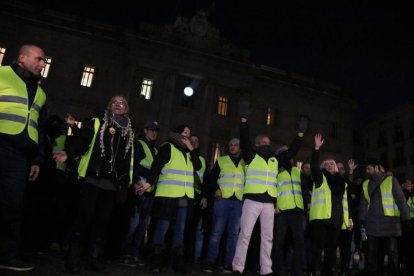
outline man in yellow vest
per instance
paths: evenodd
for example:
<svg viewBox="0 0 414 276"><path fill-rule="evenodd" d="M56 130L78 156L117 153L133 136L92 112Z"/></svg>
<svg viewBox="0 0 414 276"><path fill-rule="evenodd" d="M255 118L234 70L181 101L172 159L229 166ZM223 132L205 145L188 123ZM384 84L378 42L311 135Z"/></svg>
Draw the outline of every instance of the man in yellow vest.
<svg viewBox="0 0 414 276"><path fill-rule="evenodd" d="M414 262L409 259L413 256L414 250L414 233L413 229L403 229L401 241L401 245L400 252L402 253L401 260L402 264L406 266L407 275L414 275ZM411 224L414 223L414 186L410 179L406 179L402 185L403 192L407 201L407 204L409 208L410 212Z"/></svg>
<svg viewBox="0 0 414 276"><path fill-rule="evenodd" d="M46 99L46 95L39 84L42 70L45 66L45 55L42 49L34 45L23 45L19 51L17 61L10 66L0 66L0 73L0 204L0 269L19 271L27 271L33 269L33 266L20 261L18 249L20 245L20 230L22 211L23 197L27 180L33 183L37 178L44 158L43 137L44 113L43 109Z"/></svg>
<svg viewBox="0 0 414 276"><path fill-rule="evenodd" d="M366 231L368 237L367 242L368 247L367 262L368 275L378 275L382 265L379 261L378 255L380 248L384 248L385 252L388 256L388 263L389 275L397 275L398 271L398 253L397 238L401 236L401 224L407 228L410 228L410 218L409 209L405 198L397 179L392 176L386 176L380 169L380 164L378 160L371 158L366 161L366 173L368 178L363 183L363 192L360 203L359 218Z"/></svg>
<svg viewBox="0 0 414 276"><path fill-rule="evenodd" d="M210 173L209 184L210 189L214 192L215 202L214 200L213 226L208 245L207 262L207 266L204 272L213 273L215 268L216 262L219 255L219 249L222 236L227 227L227 239L225 249L223 268L223 272L232 272L232 262L234 255L240 227L240 221L241 217L245 172L245 168L240 149L240 139L234 138L229 141L229 154L218 158Z"/></svg>
<svg viewBox="0 0 414 276"><path fill-rule="evenodd" d="M292 234L293 248L293 255L291 271L291 275L301 275L302 267L301 267L303 255L305 247L304 240L304 212L306 204L310 201L309 192L306 181L302 186L300 169L293 165L293 159L287 163L283 167L279 167L277 179L277 197L275 221L275 229L274 231L275 239L273 251L274 253L273 258L275 267L278 275L284 275L285 271L285 242L287 239L287 232L290 228ZM280 153L288 149L285 145L276 152Z"/></svg>
<svg viewBox="0 0 414 276"><path fill-rule="evenodd" d="M253 148L250 141L247 119L249 112L249 102L241 102L239 105L239 111L241 119L240 132L241 142L241 146L246 167L246 173L244 191L244 201L242 210L241 225L241 230L238 238L235 255L232 264L233 274L242 274L244 270L247 252L250 239L256 221L260 217L261 240L260 253L260 275L272 275L272 262L271 255L273 240L273 230L275 206L277 192L276 187L279 163L283 167L290 159L296 155L302 143L304 133L307 128L307 118L301 117L298 128L298 134L288 149L280 154L276 154L270 147L271 143L269 135L258 135L255 140L255 145Z"/></svg>

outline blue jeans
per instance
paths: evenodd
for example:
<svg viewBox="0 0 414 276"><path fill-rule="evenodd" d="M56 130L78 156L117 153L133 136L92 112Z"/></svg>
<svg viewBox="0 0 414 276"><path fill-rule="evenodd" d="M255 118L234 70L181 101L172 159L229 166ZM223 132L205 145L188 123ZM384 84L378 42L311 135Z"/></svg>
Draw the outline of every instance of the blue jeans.
<svg viewBox="0 0 414 276"><path fill-rule="evenodd" d="M202 216L201 215L198 219L196 226L195 241L195 251L194 255L195 260L199 260L201 258L203 245L204 237L204 220Z"/></svg>
<svg viewBox="0 0 414 276"><path fill-rule="evenodd" d="M150 207L152 203L153 197L145 195L141 197L141 203L140 207L135 206L134 214L130 217L129 224L129 228L127 233L123 240L122 251L123 255L126 256L138 257L141 244L149 224L150 218Z"/></svg>
<svg viewBox="0 0 414 276"><path fill-rule="evenodd" d="M222 235L227 225L227 236L226 249L224 261L224 266L231 266L234 255L238 237L240 229L240 223L243 205L242 201L236 200L223 199L215 202L214 204L213 227L209 242L208 249L207 258L207 262L211 263L215 263L219 252L219 248Z"/></svg>
<svg viewBox="0 0 414 276"><path fill-rule="evenodd" d="M172 248L179 247L184 247L184 233L187 215L187 207L178 207L176 221L173 230L172 244ZM162 219L158 219L155 230L153 240L153 245L159 245L159 246L164 244L165 237L172 220Z"/></svg>

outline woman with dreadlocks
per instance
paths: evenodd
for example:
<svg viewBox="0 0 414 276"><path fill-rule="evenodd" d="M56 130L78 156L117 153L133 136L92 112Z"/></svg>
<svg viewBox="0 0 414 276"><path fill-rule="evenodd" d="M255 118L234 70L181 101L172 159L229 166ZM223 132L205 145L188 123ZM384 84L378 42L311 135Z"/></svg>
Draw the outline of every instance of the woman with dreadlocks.
<svg viewBox="0 0 414 276"><path fill-rule="evenodd" d="M131 125L131 121L128 115L128 103L123 95L117 95L111 98L103 117L93 119L86 123L72 145L64 151L54 153L55 161L62 163L69 159L81 157L78 172L81 183L80 206L78 218L74 226L69 249L65 265L68 272L80 273L80 265L81 249L85 248L89 249L88 268L97 271L104 271L105 267L102 256L105 233L116 199L117 191L132 182L133 152L133 144L134 136Z"/></svg>

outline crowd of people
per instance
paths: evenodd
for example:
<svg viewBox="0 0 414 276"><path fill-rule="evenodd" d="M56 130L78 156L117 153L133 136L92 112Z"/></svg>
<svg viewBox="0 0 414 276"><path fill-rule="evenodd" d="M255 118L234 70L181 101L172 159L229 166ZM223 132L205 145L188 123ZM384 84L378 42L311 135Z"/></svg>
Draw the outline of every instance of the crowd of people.
<svg viewBox="0 0 414 276"><path fill-rule="evenodd" d="M359 165L351 158L347 163L347 172L343 161L331 159L319 160L325 137L318 132L314 137L314 147L309 160L298 167L294 161L307 130L308 120L302 117L297 124L297 134L289 145L273 150L270 135L258 134L251 143L248 122L250 110L248 101L239 102L240 136L229 139L227 153L211 164L200 154L198 145L202 142L189 125L181 124L170 130L166 141L157 141L160 125L156 120L150 120L137 132L129 116L129 105L126 97L121 94L114 95L102 113L80 123L69 112L64 119L54 116L48 117L45 110L46 94L41 88L40 73L46 64L43 50L36 45L22 45L16 61L11 66L0 66L0 269L26 271L35 268L30 262L30 252L55 248L64 254L65 272L78 274L84 269L108 273L107 259L117 259L120 265L159 274L168 264L178 273L189 275L194 274L189 263L200 263L205 273L229 273L240 275L250 269L264 275L352 275L356 271L365 275L414 275L413 263L410 259L414 245L412 221L414 217L414 194L412 181L404 180L402 184L373 157Z"/></svg>

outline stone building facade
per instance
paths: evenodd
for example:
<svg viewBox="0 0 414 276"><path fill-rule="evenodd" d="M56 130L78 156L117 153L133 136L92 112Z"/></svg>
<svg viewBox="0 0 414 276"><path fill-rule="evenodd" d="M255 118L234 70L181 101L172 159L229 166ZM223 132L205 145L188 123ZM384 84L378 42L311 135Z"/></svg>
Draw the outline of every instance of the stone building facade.
<svg viewBox="0 0 414 276"><path fill-rule="evenodd" d="M48 95L48 113L62 115L70 111L80 118L87 118L104 109L111 96L115 94L125 94L129 100L132 118L136 126L143 126L146 120L153 119L159 121L162 127L159 140L164 142L168 130L182 123L189 124L200 138L201 152L210 162L222 151L230 138L238 136L239 121L236 104L242 99L249 99L253 112L249 120L252 137L260 132L270 134L274 147L290 143L296 133L295 126L300 116L310 117L310 131L307 135L303 147L296 158L299 162L309 158L313 146L315 133L320 132L327 136L322 155L344 161L352 156L352 127L351 114L355 104L350 95L335 85L280 69L254 64L246 50L238 49L219 35L219 31L210 25L201 11L189 19L179 17L173 25L165 26L143 24L136 30L129 30L50 10L41 9L31 5L7 1L0 11L0 49L4 49L2 64L8 64L16 57L19 45L30 43L40 45L51 59L48 77L43 80L43 86ZM193 86L194 95L188 98L182 94L185 86ZM92 81L85 80L85 74L88 79L93 75Z"/></svg>
<svg viewBox="0 0 414 276"><path fill-rule="evenodd" d="M365 157L373 157L378 159L386 169L390 171L401 181L408 179L414 182L414 102L409 102L386 113L371 121L364 130L363 137L365 153Z"/></svg>

